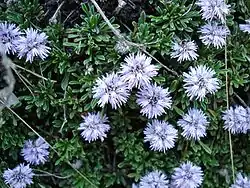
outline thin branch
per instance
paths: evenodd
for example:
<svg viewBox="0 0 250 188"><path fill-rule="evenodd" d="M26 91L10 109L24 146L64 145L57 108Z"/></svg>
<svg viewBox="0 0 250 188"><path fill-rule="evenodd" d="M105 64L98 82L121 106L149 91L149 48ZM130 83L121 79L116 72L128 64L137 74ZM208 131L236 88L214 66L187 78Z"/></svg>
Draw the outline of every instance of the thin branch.
<svg viewBox="0 0 250 188"><path fill-rule="evenodd" d="M148 55L156 61L164 68L168 71L172 73L176 76L178 76L178 73L175 71L169 68L158 60L152 55L143 48L145 46L143 45L134 43L129 41L125 39L126 38L122 36L118 30L114 28L114 27L104 13L95 0L91 0L92 4L93 3L97 10L100 14L106 23L112 31L116 37L120 40L125 42L127 45L136 47L138 48Z"/></svg>
<svg viewBox="0 0 250 188"><path fill-rule="evenodd" d="M15 72L19 78L30 92L34 98L34 93L33 92L30 88L26 83L24 80L22 75L17 72L18 71L14 69Z"/></svg>
<svg viewBox="0 0 250 188"><path fill-rule="evenodd" d="M35 171L43 173L44 174L35 174L35 176L41 176L39 177L44 176L42 177L46 176L50 176L60 179L67 179L73 175L64 176L64 177L53 174L46 171L45 171L38 169L32 169Z"/></svg>
<svg viewBox="0 0 250 188"><path fill-rule="evenodd" d="M244 101L238 94L234 92L233 94L234 94L244 107L248 107L248 106Z"/></svg>
<svg viewBox="0 0 250 188"><path fill-rule="evenodd" d="M230 157L231 162L231 166L233 181L235 181L235 177L234 162L233 151L232 140L230 131L228 131L229 141ZM228 110L229 108L229 87L228 89L229 84L228 75L228 71L226 71L226 105ZM227 42L225 45L225 69L228 70L228 66L227 51Z"/></svg>
<svg viewBox="0 0 250 188"><path fill-rule="evenodd" d="M50 23L54 23L56 19L61 8L65 2L63 1L58 7L54 14L49 20Z"/></svg>
<svg viewBox="0 0 250 188"><path fill-rule="evenodd" d="M62 125L59 131L60 132L62 133L62 131L64 127L67 122L66 108L66 104L63 105L64 116L64 120ZM64 101L66 99L67 89L67 88L66 86L64 93Z"/></svg>
<svg viewBox="0 0 250 188"><path fill-rule="evenodd" d="M12 63L11 68L12 66L12 69L18 68L25 71L30 73L34 75L34 76L38 76L37 77L45 80L48 81L49 79L46 78L38 74L23 67L19 65ZM50 81L55 83L57 81L53 80L51 80Z"/></svg>

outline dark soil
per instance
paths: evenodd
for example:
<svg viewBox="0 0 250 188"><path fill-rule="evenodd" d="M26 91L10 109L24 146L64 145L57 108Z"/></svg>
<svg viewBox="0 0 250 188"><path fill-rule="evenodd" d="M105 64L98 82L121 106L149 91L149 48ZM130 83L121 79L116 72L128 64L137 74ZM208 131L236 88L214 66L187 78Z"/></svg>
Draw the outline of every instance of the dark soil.
<svg viewBox="0 0 250 188"><path fill-rule="evenodd" d="M115 11L118 5L118 0L103 0L105 1L96 0L97 2L108 18L115 17L121 23L126 25L130 27L132 27L132 23L133 21L137 21L140 15L141 11L144 11L149 14L153 12L154 12L154 10L147 0L123 0L127 3L126 4L119 12ZM82 14L81 3L91 3L90 0L64 0L64 4L63 5L58 15L60 20L64 23L66 27L72 27L76 24L81 22L80 14L81 15ZM45 14L45 18L46 22L49 22L49 20L54 14L59 6L63 1L63 0L40 0L40 3L43 5Z"/></svg>

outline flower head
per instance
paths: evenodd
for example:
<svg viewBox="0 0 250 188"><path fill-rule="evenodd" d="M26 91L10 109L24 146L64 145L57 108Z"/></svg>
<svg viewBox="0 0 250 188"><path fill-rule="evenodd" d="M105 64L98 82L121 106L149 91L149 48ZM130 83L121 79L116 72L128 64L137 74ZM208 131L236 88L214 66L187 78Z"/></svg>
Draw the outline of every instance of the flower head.
<svg viewBox="0 0 250 188"><path fill-rule="evenodd" d="M41 32L40 34L38 30L31 29L33 28L28 28L25 32L26 36L21 36L18 42L18 46L19 54L18 53L19 58L26 56L26 62L28 61L32 62L34 58L34 57L38 56L43 60L47 57L49 53L50 47L46 46L47 40L48 37L47 37L45 33Z"/></svg>
<svg viewBox="0 0 250 188"><path fill-rule="evenodd" d="M16 188L24 188L28 185L30 185L33 183L32 179L34 175L31 168L30 169L29 165L19 164L21 165L19 165L13 169L9 169L4 171L3 176L4 180L5 178L5 183L10 185L11 187Z"/></svg>
<svg viewBox="0 0 250 188"><path fill-rule="evenodd" d="M142 107L141 112L142 114L147 116L149 118L155 118L165 113L166 113L164 109L165 108L170 108L172 103L172 99L170 95L170 93L168 89L164 89L160 86L158 86L155 84L149 84L149 85L142 87L139 91L137 95L137 101L136 99L137 104L141 106Z"/></svg>
<svg viewBox="0 0 250 188"><path fill-rule="evenodd" d="M211 21L214 19L218 19L223 23L225 23L226 19L226 15L230 13L229 12L230 5L227 5L225 2L225 0L198 0L198 1L196 4L201 7L202 17L202 18L206 20Z"/></svg>
<svg viewBox="0 0 250 188"><path fill-rule="evenodd" d="M123 41L120 41L120 40L116 42L115 49L118 53L123 54L127 53L129 51L130 47Z"/></svg>
<svg viewBox="0 0 250 188"><path fill-rule="evenodd" d="M153 171L147 174L143 177L141 179L139 184L139 188L166 188L170 187L168 185L169 181L167 180L167 176L162 172L158 170L154 171Z"/></svg>
<svg viewBox="0 0 250 188"><path fill-rule="evenodd" d="M139 53L135 54L131 54L125 58L125 62L127 63L121 65L121 69L122 69L120 72L122 80L129 84L128 85L130 89L134 87L141 88L141 86L148 85L153 77L157 75L157 70L158 70L156 66L151 64L151 58L146 56L146 55Z"/></svg>
<svg viewBox="0 0 250 188"><path fill-rule="evenodd" d="M241 30L243 30L241 31L246 32L250 34L250 19L248 19L247 21L246 19L246 24L239 24L240 31Z"/></svg>
<svg viewBox="0 0 250 188"><path fill-rule="evenodd" d="M206 130L209 123L207 120L207 118L204 113L200 110L195 108L191 108L193 109L189 109L187 114L183 115L182 119L181 119L176 123L183 129L182 136L183 136L188 139L191 139L200 140L200 138L206 136Z"/></svg>
<svg viewBox="0 0 250 188"><path fill-rule="evenodd" d="M105 104L110 103L112 108L115 109L116 109L126 102L129 96L129 90L126 83L124 83L118 75L114 73L110 73L112 74L106 74L106 76L103 76L101 80L99 77L94 88L93 89L93 93L94 93L93 97L97 99L99 99L98 104L102 107L104 107Z"/></svg>
<svg viewBox="0 0 250 188"><path fill-rule="evenodd" d="M229 131L233 134L242 133L247 133L247 132L250 128L250 108L245 108L241 106L236 106L235 108L231 107L223 113L222 119L224 120L224 129Z"/></svg>
<svg viewBox="0 0 250 188"><path fill-rule="evenodd" d="M34 141L33 140L29 140L25 141L24 145L21 151L21 155L23 156L25 161L29 162L31 164L36 165L43 164L48 160L49 154L49 150L48 152L49 146L43 139L39 137L39 138Z"/></svg>
<svg viewBox="0 0 250 188"><path fill-rule="evenodd" d="M3 44L4 49L4 53L11 54L11 53L13 54L17 52L17 48L18 44L17 42L20 38L21 33L22 34L19 27L18 27L14 24L10 24L6 22L2 23L0 23L0 43Z"/></svg>
<svg viewBox="0 0 250 188"><path fill-rule="evenodd" d="M172 179L171 185L176 188L196 188L201 186L203 179L203 173L200 167L192 164L192 163L188 161L189 162L183 163L180 166L180 167L174 169L174 171L171 179Z"/></svg>
<svg viewBox="0 0 250 188"><path fill-rule="evenodd" d="M82 116L83 120L83 121L78 129L78 130L82 131L81 135L86 141L91 142L96 140L100 138L102 142L107 136L106 132L107 133L110 129L110 125L107 123L109 122L107 117L105 115L103 116L98 112L96 113L88 113L88 115L86 116Z"/></svg>
<svg viewBox="0 0 250 188"><path fill-rule="evenodd" d="M177 130L170 124L166 122L157 120L153 120L152 123L148 123L147 126L144 131L145 136L144 139L145 142L150 142L150 148L153 150L157 151L161 151L166 152L166 150L167 150L174 147L176 138L177 138Z"/></svg>
<svg viewBox="0 0 250 188"><path fill-rule="evenodd" d="M186 60L190 61L194 60L198 60L197 59L199 55L195 52L197 52L197 46L194 41L180 41L179 43L177 42L174 43L172 47L171 58L178 58L177 61L181 62Z"/></svg>
<svg viewBox="0 0 250 188"><path fill-rule="evenodd" d="M250 186L250 179L248 177L244 177L241 173L238 173L235 181L233 185L232 184L230 188L249 188Z"/></svg>
<svg viewBox="0 0 250 188"><path fill-rule="evenodd" d="M190 99L192 100L194 98L201 100L204 99L207 94L214 94L219 88L219 80L216 78L214 78L215 72L215 71L210 68L205 66L206 65L199 65L196 67L191 67L189 73L185 73L183 74L184 78L184 89L187 91L185 91Z"/></svg>
<svg viewBox="0 0 250 188"><path fill-rule="evenodd" d="M205 25L201 27L200 32L201 34L200 38L204 44L208 46L212 45L218 49L223 47L226 43L226 38L229 34L230 33L228 28L223 25L219 25L215 22L212 23L210 22Z"/></svg>

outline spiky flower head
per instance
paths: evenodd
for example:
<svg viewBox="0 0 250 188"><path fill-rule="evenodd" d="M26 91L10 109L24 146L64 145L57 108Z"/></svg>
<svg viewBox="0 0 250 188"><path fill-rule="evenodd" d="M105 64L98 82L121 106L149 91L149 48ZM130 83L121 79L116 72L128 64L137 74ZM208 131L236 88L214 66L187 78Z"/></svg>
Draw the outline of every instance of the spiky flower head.
<svg viewBox="0 0 250 188"><path fill-rule="evenodd" d="M184 78L184 88L186 91L187 95L191 100L194 98L200 100L200 101L204 99L207 94L214 94L219 88L219 80L216 78L214 78L215 74L215 71L205 65L199 65L195 67L191 67L189 73L185 73L183 74Z"/></svg>
<svg viewBox="0 0 250 188"><path fill-rule="evenodd" d="M26 185L31 185L33 182L32 177L33 179L34 174L29 166L30 165L19 164L21 165L19 165L13 169L9 169L5 170L3 174L3 178L5 179L5 183L10 185L11 187L16 188L24 188L28 186Z"/></svg>
<svg viewBox="0 0 250 188"><path fill-rule="evenodd" d="M195 52L197 52L197 48L198 48L194 41L189 41L183 40L185 41L181 41L177 42L177 41L173 43L172 50L171 55L170 53L171 58L178 58L177 61L180 62L187 60L189 61L196 60L198 60L197 59L199 55Z"/></svg>
<svg viewBox="0 0 250 188"><path fill-rule="evenodd" d="M0 42L3 46L1 47L4 47L4 53L9 54L13 54L17 52L18 40L20 39L20 35L23 33L20 30L20 28L14 24L9 24L11 23L3 22L5 23L0 23Z"/></svg>
<svg viewBox="0 0 250 188"><path fill-rule="evenodd" d="M241 29L242 31L250 34L250 19L244 21L246 21L246 24L239 24L240 31Z"/></svg>
<svg viewBox="0 0 250 188"><path fill-rule="evenodd" d="M110 129L110 125L107 123L109 122L107 117L104 115L102 116L99 111L98 113L88 113L88 115L86 116L82 116L83 120L83 121L78 129L78 130L82 131L81 135L84 139L85 140L89 142L89 143L98 139L99 139L102 141L107 137L107 133Z"/></svg>
<svg viewBox="0 0 250 188"><path fill-rule="evenodd" d="M120 40L116 42L115 47L114 47L117 52L121 54L127 54L125 53L129 52L130 48L127 44L126 42Z"/></svg>
<svg viewBox="0 0 250 188"><path fill-rule="evenodd" d="M121 65L121 71L119 72L121 75L122 80L128 84L129 89L132 89L133 87L140 88L143 86L150 84L151 78L157 75L158 68L154 65L151 64L151 58L146 56L146 55L141 53L137 53L136 56L133 52L133 54L128 54L130 55L125 58L125 63Z"/></svg>
<svg viewBox="0 0 250 188"><path fill-rule="evenodd" d="M200 138L206 136L206 130L209 123L205 114L199 109L194 108L190 108L186 114L182 116L182 119L181 119L177 122L178 126L182 127L183 131L181 134L187 139L201 140L200 139Z"/></svg>
<svg viewBox="0 0 250 188"><path fill-rule="evenodd" d="M143 177L141 179L139 184L139 188L168 188L169 180L168 182L167 177L162 171L156 170L154 171L153 171L147 174Z"/></svg>
<svg viewBox="0 0 250 188"><path fill-rule="evenodd" d="M232 184L230 188L249 188L250 186L250 180L249 178L245 176L245 177L240 173L238 173L236 177L236 179L233 185Z"/></svg>
<svg viewBox="0 0 250 188"><path fill-rule="evenodd" d="M100 100L98 102L98 104L102 107L104 107L105 104L109 103L113 109L115 109L119 108L122 104L126 103L127 100L129 96L129 91L128 87L126 83L122 81L121 77L114 73L110 73L112 74L106 74L106 76L102 76L102 78L98 78L96 82L96 84L93 89L93 94L94 92L93 98Z"/></svg>
<svg viewBox="0 0 250 188"><path fill-rule="evenodd" d="M29 140L25 141L24 145L21 151L21 154L24 158L24 160L31 164L36 165L43 164L48 160L49 156L49 150L48 152L49 147L48 143L46 143L40 136L38 139L34 140Z"/></svg>
<svg viewBox="0 0 250 188"><path fill-rule="evenodd" d="M201 27L200 31L201 35L200 38L204 44L208 46L208 47L211 45L218 49L224 47L226 43L226 37L230 34L229 30L226 26L222 25L218 25L218 23L214 22L210 22L205 25Z"/></svg>
<svg viewBox="0 0 250 188"><path fill-rule="evenodd" d="M218 19L223 23L225 23L226 19L226 15L230 14L229 13L229 11L230 5L227 5L225 1L226 0L198 0L196 3L197 5L201 7L202 17L203 19L207 21L211 21L214 19Z"/></svg>
<svg viewBox="0 0 250 188"><path fill-rule="evenodd" d="M224 121L224 129L229 131L230 133L234 134L243 133L247 133L247 132L250 128L250 108L245 108L241 106L237 106L233 107L231 106L230 108L223 112L223 114L222 118Z"/></svg>
<svg viewBox="0 0 250 188"><path fill-rule="evenodd" d="M142 87L137 94L137 101L136 99L137 104L141 106L141 108L142 108L140 112L144 115L145 115L149 118L155 118L165 113L167 113L166 112L164 108L170 109L172 102L172 98L168 89L169 88L164 89L160 86L158 86L155 84L149 84L149 85Z"/></svg>
<svg viewBox="0 0 250 188"><path fill-rule="evenodd" d="M180 166L180 167L175 168L171 179L171 186L172 184L174 188L196 188L200 187L203 181L203 173L201 168L188 161L186 163L182 163Z"/></svg>
<svg viewBox="0 0 250 188"><path fill-rule="evenodd" d="M26 56L26 62L30 61L32 63L34 58L36 57L40 57L43 60L48 57L48 56L50 52L50 47L46 46L48 36L43 32L39 32L39 31L32 28L29 28L25 30L25 36L21 36L18 42L18 50L19 52L18 57L21 58Z"/></svg>
<svg viewBox="0 0 250 188"><path fill-rule="evenodd" d="M172 125L164 121L154 120L152 120L152 123L148 123L147 126L144 131L145 136L144 138L144 142L150 142L150 148L155 151L163 151L164 153L169 149L174 147L177 136L177 132L178 132Z"/></svg>

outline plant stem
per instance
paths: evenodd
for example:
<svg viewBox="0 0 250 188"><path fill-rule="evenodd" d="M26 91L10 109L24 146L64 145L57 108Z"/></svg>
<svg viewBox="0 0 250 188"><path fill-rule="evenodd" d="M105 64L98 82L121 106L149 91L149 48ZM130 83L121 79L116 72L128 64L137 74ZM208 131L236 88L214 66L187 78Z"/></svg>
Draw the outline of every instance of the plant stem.
<svg viewBox="0 0 250 188"><path fill-rule="evenodd" d="M228 85L229 87L228 74L228 66L227 51L227 42L225 45L225 61L226 77L226 105L228 110L229 108L229 90ZM234 164L233 149L232 144L232 140L230 130L228 133L229 139L230 153L231 165L232 173L233 181L235 181L235 177ZM227 39L226 37L225 41Z"/></svg>

